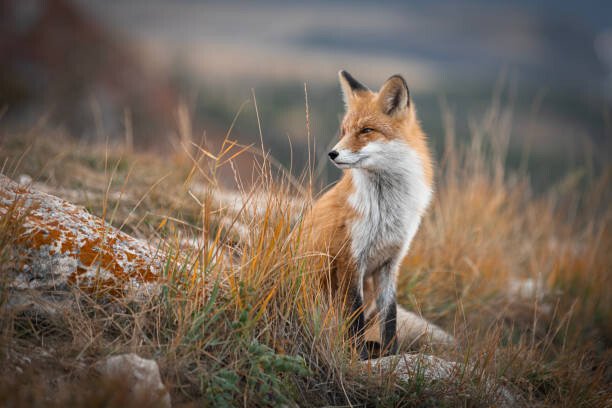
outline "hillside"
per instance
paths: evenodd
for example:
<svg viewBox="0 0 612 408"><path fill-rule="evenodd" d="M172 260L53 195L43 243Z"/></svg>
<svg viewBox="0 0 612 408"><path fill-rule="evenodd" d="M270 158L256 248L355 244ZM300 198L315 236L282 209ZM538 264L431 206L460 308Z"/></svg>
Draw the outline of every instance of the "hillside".
<svg viewBox="0 0 612 408"><path fill-rule="evenodd" d="M44 117L49 126L65 128L72 138L101 142L101 132L112 141L122 140L127 129L134 134L133 143L136 148L169 147L172 137L176 138L176 111L179 105L179 94L166 73L152 67L134 45L109 30L69 0L53 0L25 3L2 0L0 4L0 59L4 62L0 68L0 104L6 111L3 116L4 123L22 124L36 118Z"/></svg>
<svg viewBox="0 0 612 408"><path fill-rule="evenodd" d="M450 127L437 169L436 198L402 268L398 289L399 302L456 336L457 347L412 346L407 357L390 363L392 368L363 364L344 341L347 322L313 286L312 272L322 267L299 255L300 218L311 199L308 173L297 181L268 159L255 169L255 181L241 190L225 191L216 174L229 166L242 149L227 139L221 149L163 158L106 146L76 145L65 136L43 129L5 136L0 147L3 174L22 183L24 190L43 191L82 206L84 210L166 255L159 277L160 293L142 301L111 285L84 288L75 283L46 294L44 289L27 288L33 306L13 307L17 289L10 278L25 267L45 269L45 264L31 265L21 256L20 228L29 216L5 206L0 226L1 285L0 298L0 404L11 406L50 406L143 405L121 382L107 380L94 370L98 361L110 355L131 352L156 360L175 406L354 405L377 406L499 406L510 401L513 406L604 406L610 403L612 320L610 309L612 251L610 169L575 171L540 195L533 194L527 173L504 171L504 118L493 106L480 124L494 138L488 143L471 134L472 143L465 148L455 145ZM103 265L93 257L88 266ZM444 368L434 376L431 367Z"/></svg>

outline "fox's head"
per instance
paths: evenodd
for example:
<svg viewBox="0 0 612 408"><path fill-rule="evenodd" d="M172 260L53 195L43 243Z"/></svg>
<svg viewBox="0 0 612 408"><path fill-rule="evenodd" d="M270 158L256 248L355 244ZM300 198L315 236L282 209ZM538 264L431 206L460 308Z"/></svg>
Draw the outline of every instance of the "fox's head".
<svg viewBox="0 0 612 408"><path fill-rule="evenodd" d="M339 78L346 107L346 112L340 128L340 140L329 153L330 158L339 168L360 168L372 170L386 169L397 164L398 160L405 161L411 159L403 153L408 151L420 158L424 167L430 167L429 156L423 133L418 122L406 82L401 75L393 75L385 82L377 93L371 91L345 71L339 71ZM425 174L431 173L430 169L422 168Z"/></svg>

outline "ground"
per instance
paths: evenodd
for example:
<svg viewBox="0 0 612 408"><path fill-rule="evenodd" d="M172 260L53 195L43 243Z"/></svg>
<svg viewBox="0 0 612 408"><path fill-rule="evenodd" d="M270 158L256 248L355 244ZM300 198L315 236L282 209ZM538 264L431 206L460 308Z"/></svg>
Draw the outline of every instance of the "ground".
<svg viewBox="0 0 612 408"><path fill-rule="evenodd" d="M314 271L322 267L298 255L300 218L312 197L308 176L296 181L269 162L260 162L254 182L240 191L221 190L215 176L239 148L228 144L219 152L178 152L169 158L129 152L118 146L84 146L44 129L4 136L0 145L3 174L78 205L127 234L163 249L169 260L161 270L162 290L146 302L137 302L118 292L70 288L63 296L71 305L50 314L10 308L11 274L21 267L17 238L21 218L4 216L0 224L1 289L0 294L0 402L8 406L138 404L120 384L102 380L92 368L97 360L109 355L130 351L156 360L176 405L234 406L273 405L489 406L499 404L500 389L513 394L517 406L603 406L610 404L612 323L611 274L612 257L610 169L575 169L562 182L534 194L526 172L505 172L503 149L476 139L469 147L454 146L450 138L436 168L436 197L404 263L398 285L398 301L455 335L459 346L444 350L424 346L412 352L460 363L445 379L428 377L417 365L408 377L385 371L365 369L345 339L347 322L312 285Z"/></svg>

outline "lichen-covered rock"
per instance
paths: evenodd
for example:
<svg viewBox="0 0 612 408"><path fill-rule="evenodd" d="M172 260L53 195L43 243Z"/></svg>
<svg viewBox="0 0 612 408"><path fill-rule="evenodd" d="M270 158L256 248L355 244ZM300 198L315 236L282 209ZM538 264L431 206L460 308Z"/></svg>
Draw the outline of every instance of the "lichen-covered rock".
<svg viewBox="0 0 612 408"><path fill-rule="evenodd" d="M140 291L154 285L163 269L162 255L158 249L140 240L134 238L105 223L102 219L90 214L82 207L76 206L60 198L15 183L4 175L0 175L0 217L11 217L18 225L15 241L19 262L15 275L9 285L13 289L62 289L72 286L98 289L125 290L136 289Z"/></svg>
<svg viewBox="0 0 612 408"><path fill-rule="evenodd" d="M158 365L156 361L142 358L132 353L113 356L97 364L97 368L100 373L107 378L123 380L127 381L129 386L130 392L139 400L144 401L148 401L156 406L171 408L171 398L161 379Z"/></svg>

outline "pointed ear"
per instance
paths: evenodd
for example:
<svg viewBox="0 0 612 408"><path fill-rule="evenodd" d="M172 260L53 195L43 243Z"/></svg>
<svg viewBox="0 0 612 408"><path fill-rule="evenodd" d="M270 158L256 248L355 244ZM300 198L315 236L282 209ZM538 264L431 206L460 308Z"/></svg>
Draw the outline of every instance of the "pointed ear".
<svg viewBox="0 0 612 408"><path fill-rule="evenodd" d="M410 97L408 87L404 78L400 75L393 75L382 86L378 97L381 108L384 113L391 116L402 114L406 111L410 104Z"/></svg>
<svg viewBox="0 0 612 408"><path fill-rule="evenodd" d="M354 78L351 74L344 70L342 70L338 73L344 101L346 106L348 108L356 96L360 93L365 92L369 92L369 89Z"/></svg>

